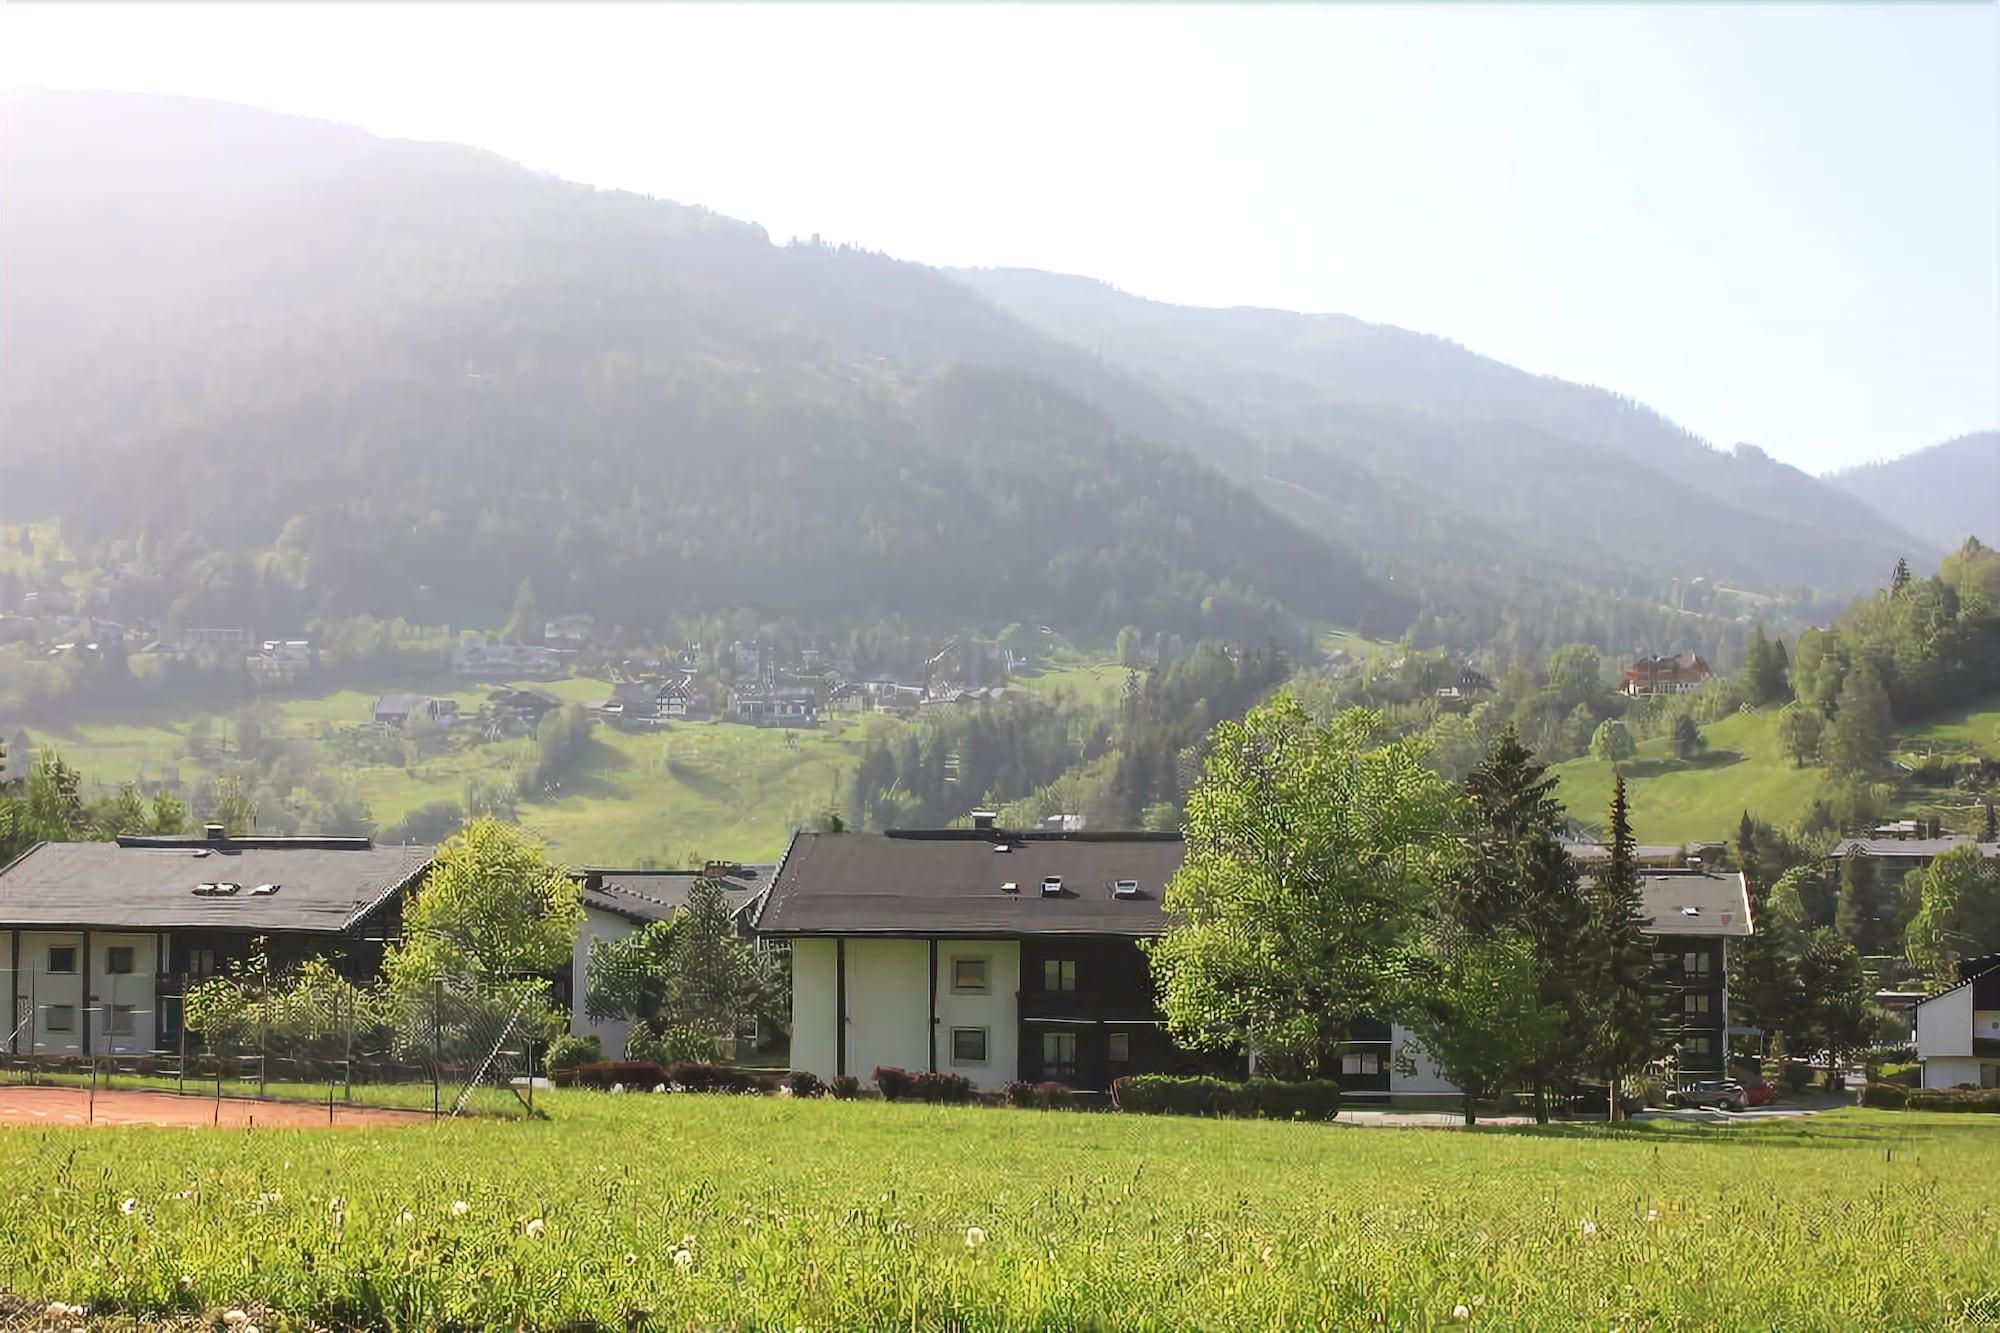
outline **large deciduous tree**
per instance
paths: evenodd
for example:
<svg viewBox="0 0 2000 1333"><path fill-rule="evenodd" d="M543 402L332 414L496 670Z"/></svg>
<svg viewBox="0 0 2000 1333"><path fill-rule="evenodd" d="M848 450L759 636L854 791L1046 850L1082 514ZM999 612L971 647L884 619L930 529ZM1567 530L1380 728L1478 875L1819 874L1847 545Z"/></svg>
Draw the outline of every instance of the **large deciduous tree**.
<svg viewBox="0 0 2000 1333"><path fill-rule="evenodd" d="M1282 695L1215 729L1203 773L1187 800L1185 860L1164 891L1169 930L1147 946L1163 1012L1175 1040L1195 1050L1250 1049L1279 1055L1314 1072L1358 1017L1385 1013L1395 998L1399 948L1408 925L1458 867L1462 854L1450 826L1456 793L1425 765L1421 742L1383 740L1382 719L1368 710L1353 710L1317 725L1297 701Z"/></svg>
<svg viewBox="0 0 2000 1333"><path fill-rule="evenodd" d="M782 1022L784 987L779 970L768 956L759 953L737 933L720 885L703 877L691 886L687 903L668 921L652 923L622 939L592 943L585 1008L592 1019L632 1019L637 1050L670 1048L678 1052L714 1054L750 1021Z"/></svg>
<svg viewBox="0 0 2000 1333"><path fill-rule="evenodd" d="M1780 746L1796 767L1803 767L1819 758L1825 729L1825 719L1816 705L1803 700L1794 700L1783 707L1778 714L1777 727Z"/></svg>
<svg viewBox="0 0 2000 1333"><path fill-rule="evenodd" d="M1935 984L1951 984L1957 982L1957 960L2000 950L2000 869L1975 846L1962 845L1935 858L1928 867L1912 875L1909 888L1918 904L1906 934L1906 953L1910 962Z"/></svg>

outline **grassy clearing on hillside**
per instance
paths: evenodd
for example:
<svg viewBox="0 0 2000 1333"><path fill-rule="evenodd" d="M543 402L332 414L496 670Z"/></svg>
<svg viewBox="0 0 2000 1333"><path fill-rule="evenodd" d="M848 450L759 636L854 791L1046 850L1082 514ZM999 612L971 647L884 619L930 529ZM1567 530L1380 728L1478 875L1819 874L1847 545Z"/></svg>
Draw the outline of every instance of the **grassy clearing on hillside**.
<svg viewBox="0 0 2000 1333"><path fill-rule="evenodd" d="M29 1206L0 1210L0 1286L31 1303L59 1300L144 1319L259 1306L288 1323L419 1329L525 1326L1052 1328L1440 1327L1471 1326L1818 1329L1969 1327L2000 1307L2000 1131L1973 1118L1861 1112L1735 1128L1655 1125L1466 1133L840 1103L552 1093L553 1121L338 1131L0 1130L0 1166Z"/></svg>
<svg viewBox="0 0 2000 1333"><path fill-rule="evenodd" d="M1987 703L1947 715L1929 724L1911 730L1902 737L1905 742L1945 749L1969 751L1992 759L2000 759L2000 706Z"/></svg>
<svg viewBox="0 0 2000 1333"><path fill-rule="evenodd" d="M1803 816L1826 790L1825 772L1817 767L1795 768L1778 746L1775 709L1752 714L1739 714L1701 728L1708 749L1691 763L1673 759L1666 736L1641 744L1637 758L1622 765L1631 802L1635 836L1644 842L1665 843L1732 837L1745 808L1775 825L1789 825ZM1609 804L1613 783L1613 765L1586 757L1554 766L1551 771L1561 780L1560 796L1575 817L1601 823Z"/></svg>
<svg viewBox="0 0 2000 1333"><path fill-rule="evenodd" d="M868 736L907 725L886 717L842 714L789 740L783 731L716 723L675 724L658 732L632 733L596 726L591 761L560 799L522 803L518 822L551 842L555 855L581 863L678 865L707 855L754 861L774 859L792 828L830 805L843 805L846 787ZM426 802L460 799L473 777L484 776L508 782L534 758L531 740L512 740L456 750L404 767L386 764L348 765L335 758L330 740L339 730L367 723L377 691L344 690L317 697L274 700L279 733L289 739L326 743L322 767L351 777L380 827L387 828ZM74 725L55 731L33 731L36 744L52 744L96 786L108 790L119 782L173 776L192 784L203 766L187 755L190 717L167 720ZM576 679L543 685L571 702L601 700L610 688L602 681ZM484 697L486 688L438 682L410 687L470 702ZM1061 670L1043 679L1088 681L1087 675ZM218 718L214 740L231 739Z"/></svg>

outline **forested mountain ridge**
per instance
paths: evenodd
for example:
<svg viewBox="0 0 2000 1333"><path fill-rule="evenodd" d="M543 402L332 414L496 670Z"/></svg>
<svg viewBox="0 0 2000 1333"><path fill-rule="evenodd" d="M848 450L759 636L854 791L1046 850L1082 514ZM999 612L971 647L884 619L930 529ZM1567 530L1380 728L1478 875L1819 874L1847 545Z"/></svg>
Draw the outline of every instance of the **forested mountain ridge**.
<svg viewBox="0 0 2000 1333"><path fill-rule="evenodd" d="M1892 460L1862 465L1828 474L1825 480L1861 500L1889 519L1934 541L1957 541L1969 533L1991 546L2000 546L2000 432L1988 431L1962 436Z"/></svg>
<svg viewBox="0 0 2000 1333"><path fill-rule="evenodd" d="M469 148L382 140L340 127L215 104L115 95L12 94L0 127L0 265L24 276L0 332L0 430L9 442L7 517L61 516L66 537L147 539L140 566L195 563L194 585L170 590L192 616L248 607L266 625L357 610L430 622L497 623L525 574L550 606L590 610L625 625L738 605L848 622L892 613L956 624L1035 617L1100 630L1131 623L1178 632L1258 639L1301 616L1399 629L1412 607L1371 580L1351 553L1291 525L1178 447L1206 428L1122 373L1028 328L935 271L854 250L772 244L758 227L655 199L564 183Z"/></svg>
<svg viewBox="0 0 2000 1333"><path fill-rule="evenodd" d="M1171 386L1219 420L1258 442L1254 454L1215 461L1313 527L1313 508L1350 527L1364 547L1410 531L1413 512L1430 520L1411 534L1417 560L1559 571L1605 586L1633 576L1727 579L1755 587L1797 583L1858 592L1902 555L1926 563L1963 538L1920 540L1845 494L1746 445L1729 454L1713 448L1651 410L1602 390L1518 370L1442 339L1345 317L1256 309L1202 309L1142 300L1093 280L1019 269L954 270L954 276L1024 320L1158 386Z"/></svg>

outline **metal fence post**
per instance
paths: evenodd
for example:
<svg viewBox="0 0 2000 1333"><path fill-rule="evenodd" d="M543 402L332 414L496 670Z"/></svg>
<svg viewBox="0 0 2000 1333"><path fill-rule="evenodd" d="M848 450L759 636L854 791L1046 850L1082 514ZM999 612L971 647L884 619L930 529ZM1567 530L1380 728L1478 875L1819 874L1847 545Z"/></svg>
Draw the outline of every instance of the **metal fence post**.
<svg viewBox="0 0 2000 1333"><path fill-rule="evenodd" d="M257 1055L259 1061L258 1096L261 1100L266 1094L267 1066L267 1044L266 1023L269 995L269 979L267 971L260 984L256 1026L258 1046Z"/></svg>
<svg viewBox="0 0 2000 1333"><path fill-rule="evenodd" d="M178 1059L177 1092L185 1094L187 1055L187 1024L186 1003L188 987L187 974L182 973L178 1007Z"/></svg>
<svg viewBox="0 0 2000 1333"><path fill-rule="evenodd" d="M434 982L432 1037L433 1120L438 1119L440 1114L441 1086L441 1016L443 981Z"/></svg>

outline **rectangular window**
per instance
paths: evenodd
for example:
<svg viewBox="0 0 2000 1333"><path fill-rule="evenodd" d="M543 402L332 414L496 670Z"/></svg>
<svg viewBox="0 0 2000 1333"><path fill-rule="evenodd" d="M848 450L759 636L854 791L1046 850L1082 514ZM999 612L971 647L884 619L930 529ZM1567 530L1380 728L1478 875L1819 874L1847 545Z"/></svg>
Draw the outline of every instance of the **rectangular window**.
<svg viewBox="0 0 2000 1333"><path fill-rule="evenodd" d="M1043 1033L1042 1050L1044 1072L1049 1075L1074 1074L1076 1062L1076 1033L1052 1031Z"/></svg>
<svg viewBox="0 0 2000 1333"><path fill-rule="evenodd" d="M1981 1064L1981 1071L1980 1086L1987 1089L2000 1088L2000 1064Z"/></svg>
<svg viewBox="0 0 2000 1333"><path fill-rule="evenodd" d="M195 947L187 950L186 969L190 976L198 978L208 977L216 971L216 956L214 948Z"/></svg>
<svg viewBox="0 0 2000 1333"><path fill-rule="evenodd" d="M955 957L952 961L952 991L956 994L984 994L989 992L988 961L987 957Z"/></svg>
<svg viewBox="0 0 2000 1333"><path fill-rule="evenodd" d="M71 1005L49 1005L45 1011L45 1027L52 1032L73 1032L75 1028L75 1007Z"/></svg>
<svg viewBox="0 0 2000 1333"><path fill-rule="evenodd" d="M1705 992L1684 994L1684 1012L1688 1014L1706 1014L1710 1012L1711 996Z"/></svg>
<svg viewBox="0 0 2000 1333"><path fill-rule="evenodd" d="M1711 1054L1711 1039L1706 1036L1691 1036L1684 1041L1681 1054L1683 1062L1707 1061Z"/></svg>
<svg viewBox="0 0 2000 1333"><path fill-rule="evenodd" d="M108 1035L130 1037L134 1033L135 1015L135 1006L127 1004L116 1004L110 1008Z"/></svg>
<svg viewBox="0 0 2000 1333"><path fill-rule="evenodd" d="M1683 969L1686 974L1705 976L1710 972L1710 955L1706 952L1689 952L1683 956Z"/></svg>
<svg viewBox="0 0 2000 1333"><path fill-rule="evenodd" d="M134 972L134 950L132 946L112 946L107 949L106 958L106 970L109 975L128 975Z"/></svg>
<svg viewBox="0 0 2000 1333"><path fill-rule="evenodd" d="M1350 1053L1342 1055L1341 1070L1342 1075L1378 1075L1381 1069L1380 1053Z"/></svg>
<svg viewBox="0 0 2000 1333"><path fill-rule="evenodd" d="M1107 1034L1107 1058L1111 1063L1118 1064L1129 1063L1131 1058L1130 1047L1130 1034L1126 1032L1112 1032Z"/></svg>
<svg viewBox="0 0 2000 1333"><path fill-rule="evenodd" d="M951 1032L953 1064L982 1064L988 1061L988 1030L984 1028L968 1027L954 1027Z"/></svg>
<svg viewBox="0 0 2000 1333"><path fill-rule="evenodd" d="M1051 959L1044 962L1043 988L1045 992L1074 992L1076 988L1076 962L1072 960L1057 960Z"/></svg>
<svg viewBox="0 0 2000 1333"><path fill-rule="evenodd" d="M52 973L74 974L77 970L77 957L78 951L75 946L51 946L48 950L48 971Z"/></svg>

